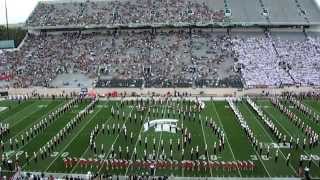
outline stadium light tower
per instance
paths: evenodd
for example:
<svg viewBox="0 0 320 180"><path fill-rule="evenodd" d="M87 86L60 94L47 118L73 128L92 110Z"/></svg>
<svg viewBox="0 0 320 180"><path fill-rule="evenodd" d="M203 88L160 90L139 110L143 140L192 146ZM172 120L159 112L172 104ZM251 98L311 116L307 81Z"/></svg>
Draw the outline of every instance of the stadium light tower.
<svg viewBox="0 0 320 180"><path fill-rule="evenodd" d="M6 19L6 23L7 37L8 41L9 39L9 34L8 21L8 17L7 4L7 0L5 0L5 11Z"/></svg>

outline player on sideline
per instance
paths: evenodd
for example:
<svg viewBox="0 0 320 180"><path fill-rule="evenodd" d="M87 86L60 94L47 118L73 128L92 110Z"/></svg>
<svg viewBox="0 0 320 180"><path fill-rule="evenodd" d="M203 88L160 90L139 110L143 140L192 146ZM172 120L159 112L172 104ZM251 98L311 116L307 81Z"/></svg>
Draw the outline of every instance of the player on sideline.
<svg viewBox="0 0 320 180"><path fill-rule="evenodd" d="M278 158L279 148L278 150L277 148L275 155L275 161L277 164Z"/></svg>
<svg viewBox="0 0 320 180"><path fill-rule="evenodd" d="M291 154L289 152L286 158L286 162L287 166L289 166L290 158Z"/></svg>

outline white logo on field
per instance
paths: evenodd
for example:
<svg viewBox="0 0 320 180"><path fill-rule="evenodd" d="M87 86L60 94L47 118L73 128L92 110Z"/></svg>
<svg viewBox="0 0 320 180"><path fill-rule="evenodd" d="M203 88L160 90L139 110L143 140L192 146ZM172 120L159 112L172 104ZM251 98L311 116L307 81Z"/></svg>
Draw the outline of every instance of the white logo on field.
<svg viewBox="0 0 320 180"><path fill-rule="evenodd" d="M154 128L155 132L167 132L176 133L176 129L178 120L176 119L156 119L158 120L153 120L148 122L144 124L144 132L148 131L149 129Z"/></svg>
<svg viewBox="0 0 320 180"><path fill-rule="evenodd" d="M97 108L107 108L109 106L105 105L97 105Z"/></svg>
<svg viewBox="0 0 320 180"><path fill-rule="evenodd" d="M259 160L257 155L250 155L251 160L254 161L258 161ZM261 155L261 159L265 161L267 161L271 159L266 155Z"/></svg>
<svg viewBox="0 0 320 180"><path fill-rule="evenodd" d="M302 160L307 161L312 160L319 161L320 159L320 157L317 155L312 154L309 156L305 155L301 155Z"/></svg>
<svg viewBox="0 0 320 180"><path fill-rule="evenodd" d="M210 155L209 159L212 161L218 161L216 160L223 158L220 156L214 155Z"/></svg>
<svg viewBox="0 0 320 180"><path fill-rule="evenodd" d="M0 107L0 112L4 111L9 107Z"/></svg>
<svg viewBox="0 0 320 180"><path fill-rule="evenodd" d="M8 151L4 152L5 156L10 156L14 154L16 152L14 151L10 150L12 151Z"/></svg>
<svg viewBox="0 0 320 180"><path fill-rule="evenodd" d="M271 147L272 147L276 149L280 148L281 149L290 149L290 143L284 143L286 144L280 143L270 143Z"/></svg>

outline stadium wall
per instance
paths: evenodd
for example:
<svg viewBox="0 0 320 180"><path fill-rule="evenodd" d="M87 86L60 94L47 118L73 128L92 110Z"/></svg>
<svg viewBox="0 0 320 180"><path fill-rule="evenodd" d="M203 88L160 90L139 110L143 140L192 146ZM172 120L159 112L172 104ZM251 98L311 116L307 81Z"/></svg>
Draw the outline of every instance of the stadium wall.
<svg viewBox="0 0 320 180"><path fill-rule="evenodd" d="M223 97L232 96L236 97L240 97L246 95L256 96L261 95L269 94L270 95L278 95L284 92L294 92L298 93L303 92L316 92L320 93L320 88L314 87L285 87L281 88L257 88L247 89L225 88L145 88L141 89L137 88L88 88L89 92L94 92L101 96L106 96L113 92L117 92L117 95L126 93L126 96L142 96L161 95L174 94L174 92L187 93L192 96L202 96ZM2 91L8 91L9 95L28 95L37 94L46 96L47 95L69 95L72 93L80 94L81 88L49 88L35 87L33 88L24 88L16 89L12 88L8 89L2 89Z"/></svg>
<svg viewBox="0 0 320 180"><path fill-rule="evenodd" d="M39 35L44 32L47 34L54 34L52 35L62 34L67 32L71 33L74 32L78 33L80 32L83 34L91 33L96 32L101 33L117 31L120 32L129 32L133 31L138 32L149 30L147 31L162 32L168 32L173 30L177 31L179 30L187 32L188 31L192 31L192 32L200 30L205 32L220 33L245 33L249 32L258 33L263 33L266 29L270 29L271 32L298 32L309 31L315 31L314 28L311 30L311 28L308 28L301 26L297 27L289 27L277 28L267 27L269 28L263 27L252 27L244 28L246 27L220 28L209 28L201 27L179 28L159 28L129 29L122 28L118 29L66 29L62 30L62 29L57 31L55 30L43 30L39 31L35 30L29 30L28 33L36 35Z"/></svg>
<svg viewBox="0 0 320 180"><path fill-rule="evenodd" d="M192 28L190 29L201 28L212 28L216 29L237 28L285 28L283 29L290 28L298 28L303 27L307 28L311 26L315 26L320 24L289 23L278 24L274 23L255 23L239 22L235 23L227 22L216 22L209 24L210 23L203 24L199 23L197 24L185 23L169 24L161 23L149 25L141 24L132 24L124 25L120 24L106 25L96 25L74 26L63 26L59 25L53 26L43 26L31 27L26 25L24 28L31 32L40 31L44 32L57 31L76 31L95 30L93 31L102 30L118 30L125 29L123 30L146 29L185 29Z"/></svg>

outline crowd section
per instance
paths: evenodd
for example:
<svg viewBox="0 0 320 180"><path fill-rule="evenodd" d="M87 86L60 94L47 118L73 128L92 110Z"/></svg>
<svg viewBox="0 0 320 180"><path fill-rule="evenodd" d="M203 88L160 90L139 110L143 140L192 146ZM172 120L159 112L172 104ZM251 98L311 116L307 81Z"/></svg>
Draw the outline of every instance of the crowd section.
<svg viewBox="0 0 320 180"><path fill-rule="evenodd" d="M250 87L261 86L276 86L276 87L288 85L309 86L320 86L320 64L319 60L320 54L320 38L316 37L312 38L308 37L304 40L288 40L277 38L271 38L270 34L266 33L266 37L254 37L246 39L241 39L237 38L233 39L233 47L236 54L235 56L239 60L238 65L241 69L241 74L244 80L246 86Z"/></svg>
<svg viewBox="0 0 320 180"><path fill-rule="evenodd" d="M37 6L32 14L27 21L27 25L32 27L39 26L77 26L94 25L99 26L128 25L144 25L167 24L174 25L178 23L189 24L195 24L199 22L209 24L215 22L224 22L224 10L214 10L204 2L200 2L180 0L138 0L130 1L126 0L114 1L97 1L69 2L56 2L52 3L48 2L40 2Z"/></svg>
<svg viewBox="0 0 320 180"><path fill-rule="evenodd" d="M190 30L184 29L169 30L134 30L87 32L72 32L56 34L43 34L39 35L29 34L18 51L0 51L0 74L8 74L11 78L12 86L17 87L42 86L49 87L51 82L60 74L67 73L81 73L93 79L98 79L97 87L242 87L243 83L246 87L269 86L298 85L306 86L311 85L320 85L320 61L318 61L320 54L320 39L309 37L302 41L277 39L271 37L267 32L265 36L249 37L231 36L213 32L209 29L194 29Z"/></svg>
<svg viewBox="0 0 320 180"><path fill-rule="evenodd" d="M111 80L123 82L124 81L134 81L149 87L186 86L190 87L195 82L200 85L214 86L219 84L220 80L223 80L231 75L236 76L233 72L233 64L232 53L229 49L230 45L230 39L225 36L216 36L209 32L205 32L199 31L192 33L182 30L172 31L155 32L147 31L126 31L95 33L67 33L56 35L44 35L38 36L29 34L20 50L13 52L7 52L0 56L2 61L7 62L3 66L13 74L14 80L14 86L18 87L37 86L49 86L51 81L59 74L64 73L71 73L78 72L83 73L90 77L100 77L99 86L106 87L112 85L116 86L116 83L110 83ZM239 78L238 86L242 85ZM230 86L227 81L224 86Z"/></svg>
<svg viewBox="0 0 320 180"><path fill-rule="evenodd" d="M234 48L237 54L241 68L241 72L244 79L245 79L246 85L251 86L257 85L261 85L274 86L272 85L280 86L284 82L291 84L293 83L292 79L289 76L279 65L279 60L277 57L276 53L273 49L272 43L272 39L263 37L254 37L246 39L234 39Z"/></svg>
<svg viewBox="0 0 320 180"><path fill-rule="evenodd" d="M320 60L319 62L320 56L320 37L316 38L309 38L305 41L296 41L288 40L284 41L277 39L275 45L276 50L279 54L280 59L283 64L284 68L288 73L294 80L296 84L303 85L320 85Z"/></svg>

